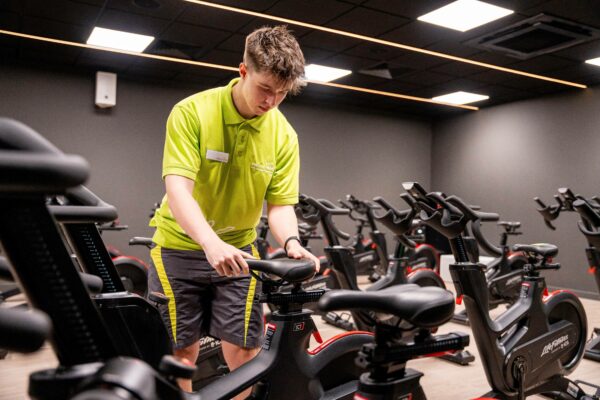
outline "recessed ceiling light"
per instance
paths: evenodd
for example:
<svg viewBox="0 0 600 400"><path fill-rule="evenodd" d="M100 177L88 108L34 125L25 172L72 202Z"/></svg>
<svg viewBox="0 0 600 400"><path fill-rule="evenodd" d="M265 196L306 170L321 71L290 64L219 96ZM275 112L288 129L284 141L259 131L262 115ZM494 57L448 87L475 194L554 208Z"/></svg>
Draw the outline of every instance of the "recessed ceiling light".
<svg viewBox="0 0 600 400"><path fill-rule="evenodd" d="M95 27L92 32L86 43L92 45L123 50L137 52L143 52L154 39L154 37L126 32L97 27Z"/></svg>
<svg viewBox="0 0 600 400"><path fill-rule="evenodd" d="M352 71L319 65L317 64L310 64L305 67L305 75L308 80L323 82L329 82L351 74Z"/></svg>
<svg viewBox="0 0 600 400"><path fill-rule="evenodd" d="M418 20L438 25L463 32L513 13L514 11L476 0L458 0L422 16L418 17Z"/></svg>
<svg viewBox="0 0 600 400"><path fill-rule="evenodd" d="M598 66L600 66L600 57L592 59L590 59L585 61L585 63L592 64Z"/></svg>
<svg viewBox="0 0 600 400"><path fill-rule="evenodd" d="M472 93L460 91L452 93L443 95L432 98L432 100L442 102L453 104L466 104L484 100L489 99L489 96Z"/></svg>

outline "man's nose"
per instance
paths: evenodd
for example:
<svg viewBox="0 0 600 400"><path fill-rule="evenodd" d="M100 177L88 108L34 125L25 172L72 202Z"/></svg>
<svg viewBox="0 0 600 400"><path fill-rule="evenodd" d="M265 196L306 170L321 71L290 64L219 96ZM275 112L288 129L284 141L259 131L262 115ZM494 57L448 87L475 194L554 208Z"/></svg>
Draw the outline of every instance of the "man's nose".
<svg viewBox="0 0 600 400"><path fill-rule="evenodd" d="M266 102L269 107L272 107L275 103L275 95L268 95L266 98Z"/></svg>

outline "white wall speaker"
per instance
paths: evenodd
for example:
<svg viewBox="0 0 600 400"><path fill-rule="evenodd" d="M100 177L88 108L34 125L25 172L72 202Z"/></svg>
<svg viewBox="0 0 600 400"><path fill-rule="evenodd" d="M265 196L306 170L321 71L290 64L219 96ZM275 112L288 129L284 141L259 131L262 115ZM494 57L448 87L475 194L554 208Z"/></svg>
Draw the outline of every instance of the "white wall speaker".
<svg viewBox="0 0 600 400"><path fill-rule="evenodd" d="M114 73L102 72L98 71L96 74L96 80L95 103L97 107L104 108L108 108L116 106L117 82L117 75Z"/></svg>

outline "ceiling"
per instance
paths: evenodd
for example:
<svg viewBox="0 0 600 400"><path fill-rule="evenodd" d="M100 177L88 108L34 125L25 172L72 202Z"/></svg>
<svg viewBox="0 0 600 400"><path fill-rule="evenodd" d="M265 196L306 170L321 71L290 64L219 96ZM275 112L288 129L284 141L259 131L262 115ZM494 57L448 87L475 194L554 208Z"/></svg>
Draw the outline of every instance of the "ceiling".
<svg viewBox="0 0 600 400"><path fill-rule="evenodd" d="M552 15L600 29L600 3L596 0L519 0L486 0L490 3L514 10L514 14L464 33L418 21L417 17L452 2L447 0L217 0L218 3L347 31L502 66L593 86L600 83L600 68L582 62L600 56L600 40L594 40L551 53L523 60L475 48L464 42L541 13ZM155 36L156 40L145 52L232 66L239 65L246 34L258 27L276 23L265 19L174 0L0 0L0 29L84 43L95 26ZM308 62L354 70L352 74L335 82L343 84L428 98L458 90L469 91L489 95L491 99L473 104L482 108L553 93L582 90L554 83L533 79L297 26L289 26L298 38ZM115 72L122 78L202 89L226 83L235 73L219 70L46 43L0 35L0 59L7 62L73 70L105 70ZM444 106L410 101L310 84L295 101L360 107L363 111L376 110L433 119L472 112ZM361 74L356 71L375 67L383 62L394 69L394 79L388 79ZM157 8L139 6L150 3L159 4Z"/></svg>

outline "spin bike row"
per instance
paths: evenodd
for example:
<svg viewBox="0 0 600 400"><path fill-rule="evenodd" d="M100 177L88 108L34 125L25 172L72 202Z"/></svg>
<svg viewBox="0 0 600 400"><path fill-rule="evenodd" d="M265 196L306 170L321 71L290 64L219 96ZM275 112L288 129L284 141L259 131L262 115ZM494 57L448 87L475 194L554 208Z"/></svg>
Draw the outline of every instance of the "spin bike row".
<svg viewBox="0 0 600 400"><path fill-rule="evenodd" d="M252 361L193 394L180 392L175 379L191 377L196 368L170 356L169 344L142 347L138 342L144 331L133 332L137 324L152 325L149 315L157 315L154 305L140 297L120 290L111 258L99 261L85 252L86 239L78 246L74 237L89 238L94 229L81 231L65 229L67 224L85 224L112 209L81 186L89 173L86 161L79 157L64 154L33 130L12 120L0 119L0 241L21 287L33 307L47 315L53 326L49 341L59 360L59 367L30 375L29 395L35 399L227 399L253 385L253 399L425 399L424 390L419 383L422 373L406 367L409 360L443 352L456 352L468 345L468 335L457 333L434 335L435 328L453 318L455 297L443 288L405 283L370 291L350 290L304 290L302 284L316 273L312 264L296 260L250 261L251 270L265 283L259 301L275 305L260 354ZM527 259L520 298L499 318L490 320L485 267L469 260L463 236L468 223L486 216L472 209L456 197L429 193L415 183L405 185L410 210L392 217L401 227L411 225L416 217L449 238L457 263L450 266L453 279L466 308L491 390L484 398L517 399L533 394L566 399L598 399L598 388L566 379L583 356L586 335L585 314L578 298L564 291L544 297L545 282L539 272L559 267L550 260L558 251L553 245L514 245ZM309 352L308 339L314 328L310 312L302 305L317 302L322 311L357 310L365 312L371 332L356 332L336 338ZM80 268L91 274L94 268L110 290L91 297L70 254L76 252ZM340 211L331 204L305 199L305 218L329 218ZM81 205L47 206L47 196L73 194ZM65 232L70 244L68 249L62 238ZM160 324L147 332L161 332ZM100 240L97 250L105 249Z"/></svg>
<svg viewBox="0 0 600 400"><path fill-rule="evenodd" d="M0 128L0 239L13 271L32 306L48 315L54 328L49 340L59 362L59 367L34 373L30 376L29 395L36 399L73 398L178 398L227 399L253 385L253 398L332 399L354 398L356 392L381 391L381 384L390 386L387 369L393 364L390 374L397 374L411 357L460 349L468 343L467 335L455 334L434 337L430 331L448 320L454 308L452 295L438 288L422 289L410 284L366 296L358 292L338 292L324 295L323 291L304 291L300 285L315 274L314 265L306 261L287 260L267 261L251 261L251 268L264 283L260 300L277 306L267 329L262 350L254 360L194 394L181 393L176 383L177 378L190 378L196 368L170 356L169 341L157 342L165 327L152 321L158 314L152 305L140 297L122 291L109 255L105 254L92 220L112 219L114 209L81 185L89 173L85 161L78 157L65 155L29 128L10 120L1 120ZM396 316L403 326L388 326L374 317L375 332L356 332L338 337L309 352L308 340L315 327L309 312L302 304L318 301L325 310L364 308ZM76 253L79 267L89 272L94 271L102 278L104 286L100 295L90 296L71 257L71 250ZM398 375L399 382L386 389L390 392L401 390L418 393L420 374ZM420 332L414 343L401 340L407 329ZM47 201L48 195L59 195L60 199L49 206ZM276 291L284 283L292 287L288 291ZM144 333L153 344L140 344ZM360 350L362 362L353 363ZM63 234L68 239L69 249L61 238Z"/></svg>

